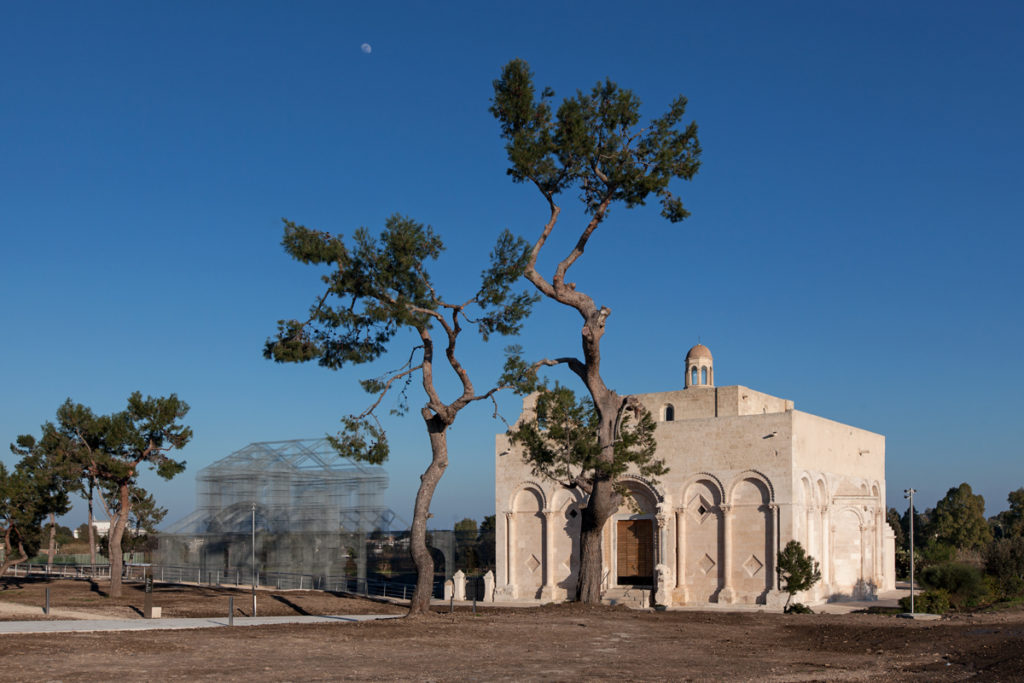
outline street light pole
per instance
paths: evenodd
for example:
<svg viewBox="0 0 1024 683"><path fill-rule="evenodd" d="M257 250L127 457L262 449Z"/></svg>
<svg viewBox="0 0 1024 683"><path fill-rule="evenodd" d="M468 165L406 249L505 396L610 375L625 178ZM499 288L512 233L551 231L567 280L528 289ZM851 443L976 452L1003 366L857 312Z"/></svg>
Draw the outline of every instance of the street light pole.
<svg viewBox="0 0 1024 683"><path fill-rule="evenodd" d="M255 550L255 518L256 506L253 502L251 513L251 567L252 589L252 616L256 617L256 573Z"/></svg>
<svg viewBox="0 0 1024 683"><path fill-rule="evenodd" d="M909 511L910 523L909 527L910 541L910 611L912 615L915 612L914 603L914 524L915 511L913 501L913 497L916 492L912 487L905 490L905 498L909 498L909 502L910 506Z"/></svg>

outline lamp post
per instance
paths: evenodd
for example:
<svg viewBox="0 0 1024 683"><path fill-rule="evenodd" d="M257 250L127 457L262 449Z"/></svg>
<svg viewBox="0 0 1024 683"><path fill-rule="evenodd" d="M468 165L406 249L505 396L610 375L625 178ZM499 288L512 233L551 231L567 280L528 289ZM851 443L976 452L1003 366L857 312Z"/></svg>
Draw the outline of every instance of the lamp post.
<svg viewBox="0 0 1024 683"><path fill-rule="evenodd" d="M255 550L255 518L256 506L253 502L251 512L251 567L252 589L252 615L256 617L256 573Z"/></svg>
<svg viewBox="0 0 1024 683"><path fill-rule="evenodd" d="M916 492L912 487L904 490L905 498L909 498L909 511L910 523L909 527L910 543L910 611L912 615L915 612L914 603L914 523L915 511L913 501L913 497Z"/></svg>

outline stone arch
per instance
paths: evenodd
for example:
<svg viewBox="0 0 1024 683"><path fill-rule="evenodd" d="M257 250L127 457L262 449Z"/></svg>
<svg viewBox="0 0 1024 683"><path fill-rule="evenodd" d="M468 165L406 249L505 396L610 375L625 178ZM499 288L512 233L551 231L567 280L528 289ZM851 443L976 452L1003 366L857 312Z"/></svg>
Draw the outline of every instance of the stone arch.
<svg viewBox="0 0 1024 683"><path fill-rule="evenodd" d="M580 553L580 535L582 516L579 509L585 505L585 498L578 489L562 489L552 496L551 511L553 518L552 558L555 586L560 590L559 594L571 599L575 597L579 569Z"/></svg>
<svg viewBox="0 0 1024 683"><path fill-rule="evenodd" d="M677 513L676 556L677 588L684 589L687 601L701 603L712 602L724 584L724 560L723 513L721 507L724 497L724 490L720 481L709 473L699 473L689 478L680 491L683 508Z"/></svg>
<svg viewBox="0 0 1024 683"><path fill-rule="evenodd" d="M725 500L725 488L720 479L715 475L706 471L702 471L690 476L684 483L680 491L683 495L682 499L684 503L688 500L685 496L688 487L701 480L705 481L707 485L718 496L718 504Z"/></svg>
<svg viewBox="0 0 1024 683"><path fill-rule="evenodd" d="M516 504L521 493L528 491L538 498L540 506L539 509L544 510L547 506L547 497L542 487L539 483L532 481L523 481L516 486L510 496L508 509L512 511L516 511Z"/></svg>
<svg viewBox="0 0 1024 683"><path fill-rule="evenodd" d="M652 480L638 475L628 474L621 476L618 481L628 487L640 492L650 495L655 505L664 502L664 492L659 485L655 484Z"/></svg>
<svg viewBox="0 0 1024 683"><path fill-rule="evenodd" d="M726 582L734 591L736 601L743 603L764 603L768 592L774 588L776 571L774 516L773 491L769 480L761 473L751 470L740 475L730 489L729 547L730 551Z"/></svg>
<svg viewBox="0 0 1024 683"><path fill-rule="evenodd" d="M675 410L674 405L670 403L666 403L662 408L661 415L662 421L670 422L675 420Z"/></svg>
<svg viewBox="0 0 1024 683"><path fill-rule="evenodd" d="M612 525L607 530L606 542L610 542L609 565L612 582L619 585L653 585L654 572L659 551L658 506L664 499L664 494L650 481L637 475L626 475L618 479L618 484L628 490L629 498L622 502L612 520Z"/></svg>
<svg viewBox="0 0 1024 683"><path fill-rule="evenodd" d="M862 541L862 529L866 522L860 506L845 505L833 515L833 548L831 589L833 593L852 595L856 589L858 582L864 578L863 571L864 549Z"/></svg>
<svg viewBox="0 0 1024 683"><path fill-rule="evenodd" d="M822 507L830 505L831 502L830 487L825 477L819 474L816 478L815 483L815 492L817 496L817 504Z"/></svg>
<svg viewBox="0 0 1024 683"><path fill-rule="evenodd" d="M765 505L775 502L775 495L774 488L769 478L761 472L753 469L748 469L736 476L729 488L729 492L726 500L729 504L733 504L737 489L745 482L756 482L758 486L763 487L766 496Z"/></svg>
<svg viewBox="0 0 1024 683"><path fill-rule="evenodd" d="M512 556L509 560L517 596L528 598L539 598L547 571L547 564L550 560L545 551L547 544L545 517L544 512L547 508L547 502L542 488L532 482L525 482L518 487L511 499L510 531L512 536L510 546Z"/></svg>

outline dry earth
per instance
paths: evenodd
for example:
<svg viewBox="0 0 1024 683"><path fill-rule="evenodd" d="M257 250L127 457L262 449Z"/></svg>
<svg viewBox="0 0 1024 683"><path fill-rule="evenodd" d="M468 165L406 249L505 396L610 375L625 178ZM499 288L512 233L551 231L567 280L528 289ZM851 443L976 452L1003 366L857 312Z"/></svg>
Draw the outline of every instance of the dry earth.
<svg viewBox="0 0 1024 683"><path fill-rule="evenodd" d="M195 630L37 635L0 635L0 677L4 680L173 680L209 678L224 680L732 680L747 681L968 680L1005 681L1024 680L1024 610L958 616L940 621L921 622L874 614L822 615L698 612L635 612L620 608L586 608L575 604L529 609L488 609L474 616L468 608L416 620ZM52 607L85 613L135 617L142 608L142 593L134 586L121 601L105 597L104 586L72 581L50 582ZM259 594L259 614L394 612L394 606L310 591ZM226 613L228 591L197 587L156 586L154 602L169 616L214 616ZM0 614L4 605L25 604L39 612L45 583L10 584L0 592ZM249 599L242 591L235 604Z"/></svg>

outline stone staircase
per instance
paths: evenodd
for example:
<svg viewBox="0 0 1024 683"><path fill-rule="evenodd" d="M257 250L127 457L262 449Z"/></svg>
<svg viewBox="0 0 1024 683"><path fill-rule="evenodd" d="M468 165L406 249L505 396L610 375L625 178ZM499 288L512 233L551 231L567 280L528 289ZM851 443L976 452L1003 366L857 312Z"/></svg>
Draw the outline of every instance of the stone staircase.
<svg viewBox="0 0 1024 683"><path fill-rule="evenodd" d="M651 607L652 588L648 586L614 586L602 595L602 603L609 605L623 605L635 609L646 609Z"/></svg>

